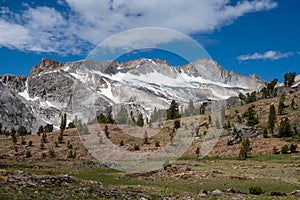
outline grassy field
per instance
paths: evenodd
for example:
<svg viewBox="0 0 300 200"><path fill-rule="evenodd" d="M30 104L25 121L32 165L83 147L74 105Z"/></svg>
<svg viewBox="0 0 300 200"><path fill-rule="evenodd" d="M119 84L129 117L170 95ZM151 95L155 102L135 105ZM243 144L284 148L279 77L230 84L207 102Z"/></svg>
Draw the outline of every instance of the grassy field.
<svg viewBox="0 0 300 200"><path fill-rule="evenodd" d="M199 160L194 158L183 158L172 164L169 170L160 170L155 172L150 176L146 174L128 174L111 169L104 166L89 166L84 164L84 161L77 160L71 161L70 160L60 161L48 159L42 161L22 160L18 162L11 160L4 161L8 166L4 170L13 172L22 171L45 176L50 176L69 175L81 180L97 181L109 187L119 187L144 193L150 194L151 199L160 198L164 196L174 196L184 194L191 197L197 197L199 193L205 191L224 190L232 188L246 194L242 197L252 199L275 199L266 195L271 192L287 193L300 189L300 154L299 154L262 156L256 156L244 161L240 161L233 158L207 158ZM264 194L260 196L249 196L249 187L260 187L264 190ZM23 187L22 194L28 194L41 188L33 188ZM44 166L44 169L31 168L31 166ZM298 199L290 196L288 197L280 197L286 199ZM215 196L207 196L209 200ZM24 166L15 167L22 163ZM9 197L17 197L16 194ZM5 194L2 187L2 194ZM0 162L4 162L3 158ZM227 197L221 197L226 199Z"/></svg>

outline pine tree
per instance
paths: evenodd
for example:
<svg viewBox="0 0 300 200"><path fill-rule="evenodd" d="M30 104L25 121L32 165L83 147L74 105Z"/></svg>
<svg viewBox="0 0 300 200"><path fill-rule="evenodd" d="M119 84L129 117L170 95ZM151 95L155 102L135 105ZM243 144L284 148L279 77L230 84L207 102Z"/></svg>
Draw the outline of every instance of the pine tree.
<svg viewBox="0 0 300 200"><path fill-rule="evenodd" d="M285 98L285 94L282 94L280 98L280 100L278 106L278 113L279 115L283 115L284 114L284 110L285 104L284 105Z"/></svg>
<svg viewBox="0 0 300 200"><path fill-rule="evenodd" d="M284 74L284 82L285 86L291 87L294 82L296 76L296 72L292 72Z"/></svg>
<svg viewBox="0 0 300 200"><path fill-rule="evenodd" d="M253 105L249 107L247 111L243 114L244 118L245 116L247 120L247 125L250 126L254 126L259 123L259 119L258 118L255 110L254 109L255 106Z"/></svg>
<svg viewBox="0 0 300 200"><path fill-rule="evenodd" d="M246 160L244 159L248 158L248 153L250 152L252 148L250 146L250 140L247 138L243 140L241 146L239 154L239 156L238 156L240 160Z"/></svg>
<svg viewBox="0 0 300 200"><path fill-rule="evenodd" d="M167 120L171 120L180 118L181 117L179 112L179 108L178 105L175 100L172 100L171 104L170 105L169 110L168 108L166 112L167 116Z"/></svg>
<svg viewBox="0 0 300 200"><path fill-rule="evenodd" d="M296 109L295 102L294 98L293 98L291 103L291 107L294 111Z"/></svg>
<svg viewBox="0 0 300 200"><path fill-rule="evenodd" d="M65 112L61 119L60 131L61 130L65 130L66 129L67 121L67 116Z"/></svg>
<svg viewBox="0 0 300 200"><path fill-rule="evenodd" d="M268 127L273 135L274 131L274 129L276 121L276 117L277 119L276 114L275 107L276 106L272 105L271 104L268 118Z"/></svg>
<svg viewBox="0 0 300 200"><path fill-rule="evenodd" d="M279 129L279 133L278 131L279 137L291 137L292 135L292 133L290 121L287 117L285 119L280 122Z"/></svg>
<svg viewBox="0 0 300 200"><path fill-rule="evenodd" d="M144 125L144 122L143 115L141 114L139 114L138 117L136 124L141 127L145 126Z"/></svg>

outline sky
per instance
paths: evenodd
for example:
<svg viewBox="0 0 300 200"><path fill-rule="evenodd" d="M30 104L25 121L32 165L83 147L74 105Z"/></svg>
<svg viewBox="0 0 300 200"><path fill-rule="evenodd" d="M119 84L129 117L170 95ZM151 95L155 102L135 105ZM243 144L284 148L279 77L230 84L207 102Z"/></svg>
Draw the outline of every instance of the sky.
<svg viewBox="0 0 300 200"><path fill-rule="evenodd" d="M158 27L173 30L186 35L202 45L211 58L228 70L233 70L244 75L255 74L268 81L278 78L281 82L285 72L295 72L299 75L300 51L300 28L299 24L300 14L300 0L174 0L170 1L152 0L45 0L27 0L23 1L7 0L0 0L0 74L28 75L32 67L38 64L44 57L64 62L81 60L86 58L92 50L107 39L123 32L137 28L150 27ZM172 34L156 35L150 32L141 34L149 38L147 45L154 48L159 45L177 40ZM176 65L181 64L184 58L174 58L173 54L158 50L159 51L148 51L147 56L144 51L140 56L159 57L163 59L170 59L169 63ZM123 41L117 40L109 44L111 49L124 45L124 41L132 45L140 35L134 35L135 39L128 36ZM122 59L129 58L133 58L125 54Z"/></svg>

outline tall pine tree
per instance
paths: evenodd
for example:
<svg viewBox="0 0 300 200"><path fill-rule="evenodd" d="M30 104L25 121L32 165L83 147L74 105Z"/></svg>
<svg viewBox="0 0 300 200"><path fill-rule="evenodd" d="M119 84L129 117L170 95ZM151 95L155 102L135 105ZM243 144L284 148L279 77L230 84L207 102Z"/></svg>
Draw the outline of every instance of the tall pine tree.
<svg viewBox="0 0 300 200"><path fill-rule="evenodd" d="M277 117L276 116L275 106L272 104L270 107L270 109L268 119L268 127L273 135L274 132L274 129Z"/></svg>
<svg viewBox="0 0 300 200"><path fill-rule="evenodd" d="M180 118L181 116L179 112L179 108L178 105L175 100L172 100L172 101L170 105L169 110L168 108L166 112L167 116L167 120L171 120Z"/></svg>

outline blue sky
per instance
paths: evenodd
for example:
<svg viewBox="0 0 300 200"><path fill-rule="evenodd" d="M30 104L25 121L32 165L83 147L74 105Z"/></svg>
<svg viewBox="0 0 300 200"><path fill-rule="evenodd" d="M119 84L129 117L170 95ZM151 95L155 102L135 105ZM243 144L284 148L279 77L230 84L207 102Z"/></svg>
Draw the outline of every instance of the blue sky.
<svg viewBox="0 0 300 200"><path fill-rule="evenodd" d="M32 67L38 64L44 56L59 61L74 61L83 59L101 42L113 35L133 28L150 27L159 27L173 29L189 36L201 44L215 61L219 62L224 68L246 75L254 73L268 81L276 77L282 81L282 77L285 72L296 71L299 75L300 51L300 28L299 24L300 14L300 0L243 0L239 1L221 0L175 0L171 1L149 0L68 0L35 1L31 0L26 1L0 0L0 74L28 75ZM152 56L159 56L158 52L152 52ZM171 53L169 57L165 55L161 58L172 58ZM164 42L163 39L155 42ZM173 60L172 64L177 62Z"/></svg>

